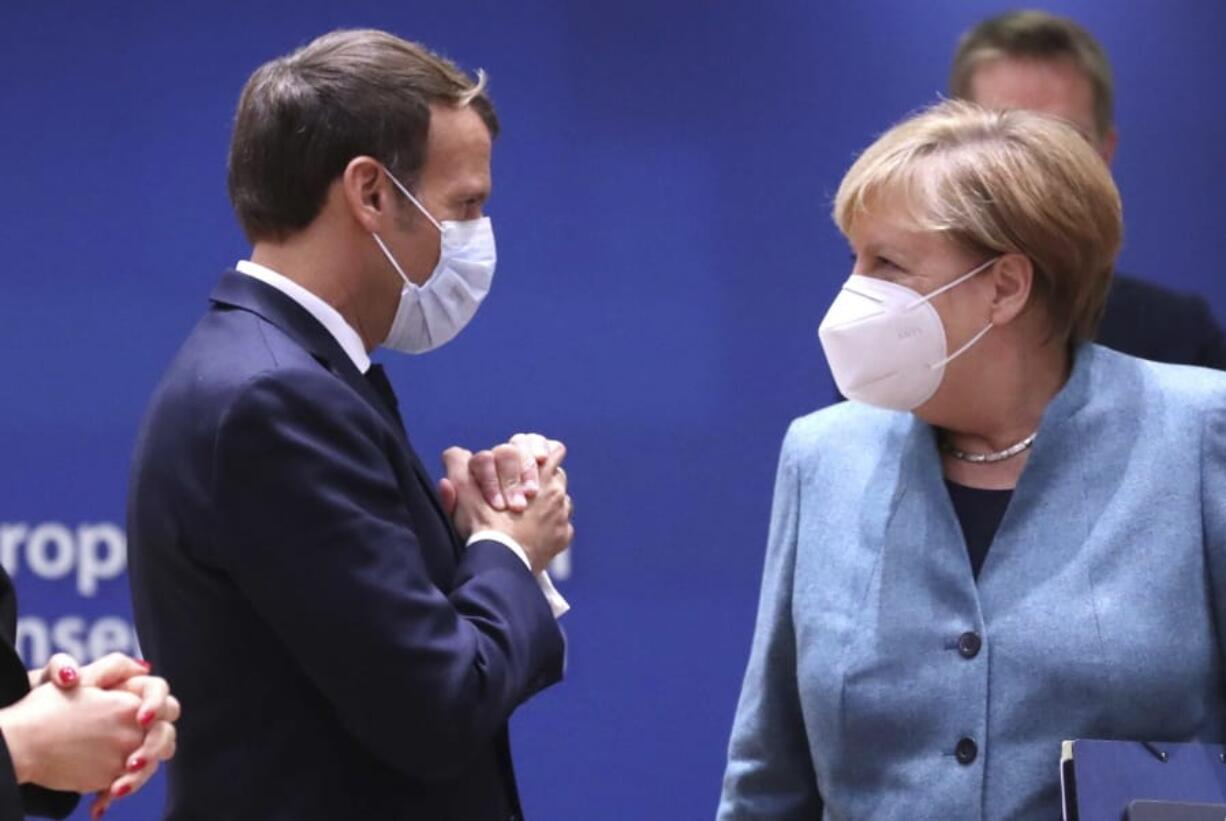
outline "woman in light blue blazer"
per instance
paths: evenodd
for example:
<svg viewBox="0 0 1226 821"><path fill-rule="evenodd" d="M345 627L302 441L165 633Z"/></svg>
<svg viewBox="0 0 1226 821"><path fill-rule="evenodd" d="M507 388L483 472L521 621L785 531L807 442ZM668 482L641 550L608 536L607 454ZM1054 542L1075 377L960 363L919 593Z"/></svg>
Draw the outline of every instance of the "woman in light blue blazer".
<svg viewBox="0 0 1226 821"><path fill-rule="evenodd" d="M1059 815L1060 741L1078 738L1221 741L1226 727L1221 629L1226 625L1226 374L1135 359L1090 344L1121 238L1120 199L1104 164L1073 128L1040 115L947 101L892 128L856 161L837 192L834 217L853 249L854 269L819 329L840 392L853 399L795 421L782 447L755 638L733 728L719 814L722 819L1056 819Z"/></svg>

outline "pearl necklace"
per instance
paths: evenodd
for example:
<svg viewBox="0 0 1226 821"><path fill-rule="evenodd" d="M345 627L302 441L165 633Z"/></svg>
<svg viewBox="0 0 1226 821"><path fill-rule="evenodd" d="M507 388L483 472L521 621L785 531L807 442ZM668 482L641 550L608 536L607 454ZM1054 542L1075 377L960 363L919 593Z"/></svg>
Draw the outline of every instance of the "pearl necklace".
<svg viewBox="0 0 1226 821"><path fill-rule="evenodd" d="M943 435L940 440L940 446L941 450L962 461L977 464L989 464L1004 461L1024 452L1032 446L1037 436L1037 431L1021 441L1001 451L982 453L965 452L954 447Z"/></svg>

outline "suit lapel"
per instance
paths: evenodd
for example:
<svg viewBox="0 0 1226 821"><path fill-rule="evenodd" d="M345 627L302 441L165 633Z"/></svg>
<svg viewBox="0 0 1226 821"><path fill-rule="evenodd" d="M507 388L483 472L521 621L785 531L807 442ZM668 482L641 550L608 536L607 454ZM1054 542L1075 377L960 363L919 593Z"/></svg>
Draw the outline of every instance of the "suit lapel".
<svg viewBox="0 0 1226 821"><path fill-rule="evenodd" d="M450 520L444 511L431 478L418 457L395 410L389 407L329 332L302 306L275 288L259 280L234 271L226 271L211 296L213 303L244 309L260 316L289 335L322 364L347 384L384 418L404 447L404 453L423 491L445 526L451 540L453 551L458 558L462 546Z"/></svg>

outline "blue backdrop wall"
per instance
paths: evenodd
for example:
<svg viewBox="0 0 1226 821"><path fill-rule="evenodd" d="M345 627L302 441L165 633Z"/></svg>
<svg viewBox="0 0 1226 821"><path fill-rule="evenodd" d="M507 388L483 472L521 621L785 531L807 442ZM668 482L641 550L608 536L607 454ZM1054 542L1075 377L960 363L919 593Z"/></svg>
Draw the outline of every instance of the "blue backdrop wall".
<svg viewBox="0 0 1226 821"><path fill-rule="evenodd" d="M717 796L728 730L751 635L776 450L788 420L824 404L832 392L814 330L848 268L846 247L827 217L829 199L855 152L893 121L941 92L954 39L972 22L1006 4L965 0L725 3L692 1L395 3L298 0L291 3L9 3L3 14L0 245L7 259L0 299L0 556L22 596L21 649L31 665L62 648L88 659L113 649L134 652L124 561L123 506L129 451L143 407L160 372L201 309L219 271L247 253L225 197L224 168L231 113L243 80L258 64L336 26L384 27L488 70L506 131L495 150L495 196L490 208L500 241L500 270L492 296L474 324L453 345L422 359L385 356L414 437L430 464L447 445L486 446L521 430L539 430L567 441L579 533L565 590L572 603L568 681L522 708L513 724L528 814L537 819L685 819L710 817ZM1207 296L1225 317L1226 115L1219 86L1226 77L1226 5L1210 0L1051 3L1098 34L1116 63L1122 143L1116 166L1129 224L1122 267ZM160 780L115 808L114 818L154 818L164 790Z"/></svg>

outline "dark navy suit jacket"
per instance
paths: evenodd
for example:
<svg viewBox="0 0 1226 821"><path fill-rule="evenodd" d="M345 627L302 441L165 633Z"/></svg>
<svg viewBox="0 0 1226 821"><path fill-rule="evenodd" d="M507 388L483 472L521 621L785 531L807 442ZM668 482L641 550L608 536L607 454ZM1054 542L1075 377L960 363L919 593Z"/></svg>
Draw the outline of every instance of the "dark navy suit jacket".
<svg viewBox="0 0 1226 821"><path fill-rule="evenodd" d="M388 407L326 330L305 310L274 288L232 271L222 276L209 310L189 336L156 391L137 443L129 499L130 575L141 647L184 704L177 755L169 767L168 819L282 819L512 819L520 815L505 725L517 705L561 678L565 641L531 572L514 553L494 541L463 548L392 408Z"/></svg>
<svg viewBox="0 0 1226 821"><path fill-rule="evenodd" d="M1226 339L1203 296L1180 293L1161 286L1125 275L1115 275L1097 338L1099 344L1144 359L1175 364L1187 364L1226 370Z"/></svg>

